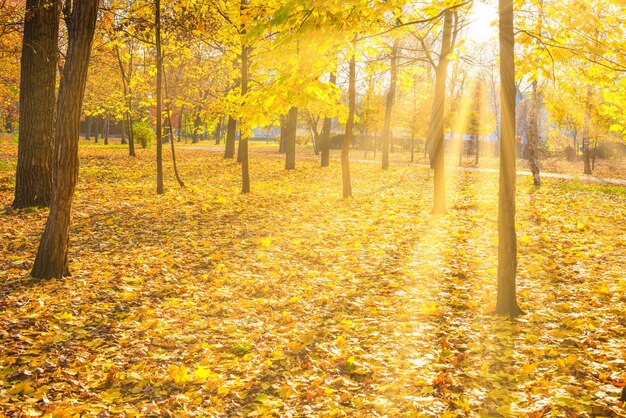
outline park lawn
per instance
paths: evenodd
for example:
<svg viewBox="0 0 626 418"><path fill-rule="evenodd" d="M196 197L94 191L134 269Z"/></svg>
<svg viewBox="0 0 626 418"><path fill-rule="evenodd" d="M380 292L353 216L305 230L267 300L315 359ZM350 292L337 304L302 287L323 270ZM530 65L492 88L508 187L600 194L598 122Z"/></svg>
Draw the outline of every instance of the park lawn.
<svg viewBox="0 0 626 418"><path fill-rule="evenodd" d="M81 173L75 200L70 252L72 276L61 280L37 281L27 278L48 211L43 209L11 210L16 146L0 147L0 415L13 416L98 416L240 416L626 416L618 397L626 381L626 191L622 188L549 179L536 191L528 178L518 178L519 301L526 314L513 321L494 316L497 256L497 173L449 172L447 216L431 216L432 178L428 168L394 164L386 173L376 164L352 164L355 198L341 200L340 165L335 160L324 170L312 159L298 161L297 171L284 172L282 159L267 155L251 154L252 194L240 195L239 165L223 160L220 152L197 149L179 149L178 161L186 189L178 189L168 160L165 165L166 195L156 196L153 150L140 150L137 159L128 158L124 149L81 147Z"/></svg>

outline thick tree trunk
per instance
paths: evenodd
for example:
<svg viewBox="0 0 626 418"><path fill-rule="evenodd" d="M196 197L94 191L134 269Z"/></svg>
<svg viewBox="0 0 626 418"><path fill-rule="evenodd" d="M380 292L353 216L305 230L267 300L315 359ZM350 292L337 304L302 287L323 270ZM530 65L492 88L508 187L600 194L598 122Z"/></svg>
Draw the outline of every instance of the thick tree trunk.
<svg viewBox="0 0 626 418"><path fill-rule="evenodd" d="M324 119L322 131L320 138L321 165L321 167L329 167L330 147L330 140L332 124L332 118L326 116ZM329 80L330 83L335 84L336 82L336 74L331 72Z"/></svg>
<svg viewBox="0 0 626 418"><path fill-rule="evenodd" d="M56 138L53 168L53 195L49 214L31 274L35 278L58 278L69 274L68 260L69 230L72 205L79 167L78 148L80 117L98 8L98 0L83 0L74 2L68 21L68 47L59 90L56 123Z"/></svg>
<svg viewBox="0 0 626 418"><path fill-rule="evenodd" d="M237 120L233 117L229 115L228 120L227 133L225 146L224 159L234 159L236 140Z"/></svg>
<svg viewBox="0 0 626 418"><path fill-rule="evenodd" d="M291 107L288 113L287 119L285 125L286 129L285 136L285 150L286 156L285 165L285 169L290 170L295 169L296 161L296 144L297 122L298 111L297 107Z"/></svg>
<svg viewBox="0 0 626 418"><path fill-rule="evenodd" d="M397 37L393 43L391 54L390 73L390 85L387 93L383 134L382 166L383 171L389 168L389 157L391 137L391 121L393 108L395 100L397 83L397 58L399 47L399 40Z"/></svg>
<svg viewBox="0 0 626 418"><path fill-rule="evenodd" d="M444 23L440 56L436 71L436 75L435 88L430 126L429 139L429 150L430 164L434 171L434 191L433 214L445 214L447 211L446 207L445 184L444 145L444 115L445 105L446 83L448 60L447 56L451 50L451 38L453 19L453 12L447 9L444 14Z"/></svg>
<svg viewBox="0 0 626 418"><path fill-rule="evenodd" d="M584 166L584 174L592 175L591 163L590 142L590 104L593 93L593 86L588 84L587 91L587 97L585 105L584 126L583 136L582 141L582 146Z"/></svg>
<svg viewBox="0 0 626 418"><path fill-rule="evenodd" d="M240 129L240 137L238 157L241 159L242 171L242 193L250 193L249 163L248 140L248 128ZM241 71L242 75L241 88L241 93L243 97L247 94L248 90L249 47L246 45L242 45L241 60Z"/></svg>
<svg viewBox="0 0 626 418"><path fill-rule="evenodd" d="M155 12L155 30L156 52L156 158L157 180L157 194L164 194L163 174L162 153L163 144L162 137L162 76L163 71L161 47L161 32L160 9L160 0L155 0L154 4Z"/></svg>
<svg viewBox="0 0 626 418"><path fill-rule="evenodd" d="M535 80L532 84L532 91L531 104L528 116L527 126L528 142L528 160L533 177L533 182L535 186L539 187L541 183L540 176L540 172L538 162L539 134L539 98L537 88L538 82Z"/></svg>
<svg viewBox="0 0 626 418"><path fill-rule="evenodd" d="M356 64L355 55L353 54L350 60L349 67L349 97L348 116L346 124L344 140L343 141L341 155L343 194L344 198L352 197L352 189L349 162L349 156L350 146L353 134L354 119L356 104Z"/></svg>
<svg viewBox="0 0 626 418"><path fill-rule="evenodd" d="M502 119L501 132L498 220L498 279L496 313L513 317L520 315L522 311L517 304L516 293L517 248L515 224L515 193L516 169L515 150L516 146L515 135L515 98L516 94L514 53L513 0L499 0L499 12L500 16L499 27L500 57L501 91L501 115Z"/></svg>
<svg viewBox="0 0 626 418"><path fill-rule="evenodd" d="M12 208L23 208L31 206L45 207L50 204L52 189L52 153L54 145L54 129L56 74L60 5L60 1L27 0L23 34L19 110L19 132L15 195Z"/></svg>

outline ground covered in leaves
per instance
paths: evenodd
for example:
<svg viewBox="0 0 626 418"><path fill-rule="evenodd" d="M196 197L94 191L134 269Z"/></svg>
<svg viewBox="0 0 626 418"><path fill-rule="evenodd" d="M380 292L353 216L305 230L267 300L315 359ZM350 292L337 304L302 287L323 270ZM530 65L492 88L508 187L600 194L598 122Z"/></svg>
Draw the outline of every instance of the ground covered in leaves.
<svg viewBox="0 0 626 418"><path fill-rule="evenodd" d="M239 166L213 151L181 150L178 160L187 188L177 189L168 166L167 194L155 195L153 152L143 152L134 160L122 149L81 148L82 166L75 204L70 254L73 277L42 282L27 278L47 213L43 209L11 210L16 147L0 145L0 415L13 416L353 416L502 416L626 416L619 395L626 381L626 189L546 178L541 190L534 190L528 178L518 179L519 298L526 315L513 321L492 315L495 303L497 174L479 172L455 172L448 175L449 215L430 215L432 179L427 168L399 165L384 173L374 164L353 164L355 199L341 200L340 167L336 161L326 170L311 160L299 161L297 171L284 172L282 159L252 154L252 194L239 194Z"/></svg>

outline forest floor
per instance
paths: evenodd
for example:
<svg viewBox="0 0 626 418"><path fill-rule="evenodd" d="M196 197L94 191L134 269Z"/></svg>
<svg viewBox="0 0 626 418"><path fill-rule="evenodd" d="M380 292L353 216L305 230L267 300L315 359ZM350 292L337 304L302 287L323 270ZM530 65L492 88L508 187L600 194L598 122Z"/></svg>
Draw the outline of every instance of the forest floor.
<svg viewBox="0 0 626 418"><path fill-rule="evenodd" d="M11 210L16 152L15 146L0 145L0 416L304 416L351 416L626 417L620 393L626 382L626 187L548 178L535 190L529 177L518 177L518 299L525 314L514 321L494 315L497 259L497 174L485 171L450 171L447 176L449 214L431 216L432 176L426 167L397 164L385 172L374 164L352 163L354 199L341 199L340 165L334 161L324 170L312 159L299 160L295 171L285 172L282 159L254 153L251 158L252 194L240 194L240 167L217 152L198 149L178 150L179 169L187 187L179 190L173 178L170 160L165 162L166 194L155 195L154 150L140 150L136 159L129 158L125 149L81 146L81 172L74 204L70 254L72 276L61 280L37 281L28 276L47 214L46 209Z"/></svg>

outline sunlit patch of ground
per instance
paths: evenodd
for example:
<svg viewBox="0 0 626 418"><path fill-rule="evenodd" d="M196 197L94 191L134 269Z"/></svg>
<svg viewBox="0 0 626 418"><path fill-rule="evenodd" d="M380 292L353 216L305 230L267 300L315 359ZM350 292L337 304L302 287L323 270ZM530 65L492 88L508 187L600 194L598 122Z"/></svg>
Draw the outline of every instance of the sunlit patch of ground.
<svg viewBox="0 0 626 418"><path fill-rule="evenodd" d="M176 189L170 165L166 163L167 194L155 196L153 151L140 151L138 160L125 157L126 151L84 148L72 231L71 278L41 282L27 278L47 211L10 209L15 147L0 147L0 352L0 412L8 416L83 413L88 415L287 416L626 416L618 395L626 380L625 318L626 196L622 189L545 179L543 188L535 191L527 178L518 181L519 301L527 314L515 321L492 316L495 300L497 174L477 172L449 173L448 216L431 216L432 177L426 168L394 165L388 173L371 164L353 164L355 199L341 200L340 164L321 170L313 160L298 161L298 170L285 173L281 159L255 154L251 157L252 195L239 194L239 165L207 150L180 150L179 165L187 189Z"/></svg>

